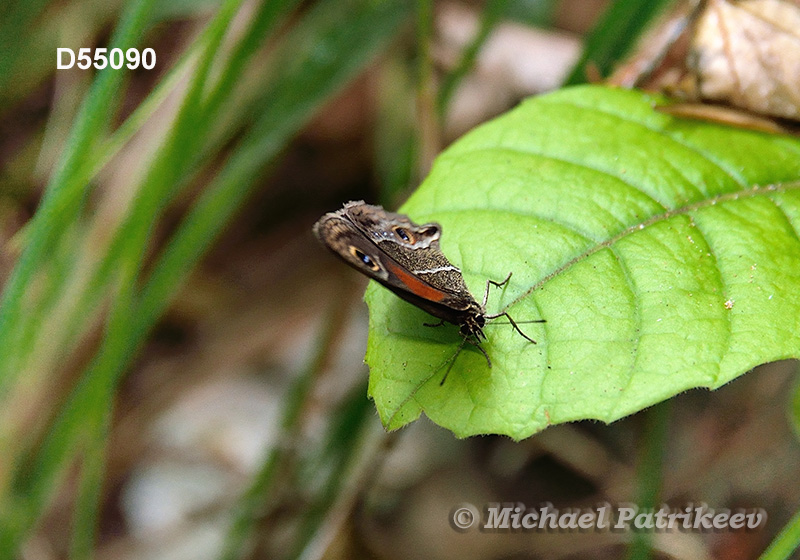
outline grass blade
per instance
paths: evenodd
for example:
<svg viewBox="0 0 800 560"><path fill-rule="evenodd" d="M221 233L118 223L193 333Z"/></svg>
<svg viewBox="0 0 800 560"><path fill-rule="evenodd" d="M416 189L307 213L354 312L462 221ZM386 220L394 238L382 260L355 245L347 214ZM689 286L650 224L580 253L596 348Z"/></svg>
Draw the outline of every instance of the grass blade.
<svg viewBox="0 0 800 560"><path fill-rule="evenodd" d="M60 164L47 188L43 199L29 229L26 246L5 286L0 303L0 353L6 357L0 369L0 394L7 390L9 384L20 370L18 357L20 352L17 342L26 338L20 325L24 323L22 313L26 289L32 285L39 265L47 259L55 242L73 221L80 201L88 187L89 178L77 175L84 169L82 164L107 130L112 116L120 100L118 89L124 74L107 68L99 73L76 120L75 126L65 144L66 148ZM137 0L130 4L114 34L111 43L112 47L136 45L144 32L148 13L154 0Z"/></svg>
<svg viewBox="0 0 800 560"><path fill-rule="evenodd" d="M611 4L598 23L585 40L582 54L564 85L573 85L587 82L588 77L586 73L587 65L593 65L602 77L608 76L616 63L620 61L631 49L650 24L673 0L617 0Z"/></svg>

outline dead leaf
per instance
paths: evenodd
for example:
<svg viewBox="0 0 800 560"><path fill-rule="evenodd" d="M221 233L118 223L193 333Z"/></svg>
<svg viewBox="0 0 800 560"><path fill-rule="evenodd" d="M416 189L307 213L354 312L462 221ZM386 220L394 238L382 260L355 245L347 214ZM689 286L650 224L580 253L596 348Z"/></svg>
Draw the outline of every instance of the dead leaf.
<svg viewBox="0 0 800 560"><path fill-rule="evenodd" d="M800 119L800 5L797 1L763 0L709 0L697 23L688 64L693 72L700 99L725 103L761 114L796 120Z"/></svg>

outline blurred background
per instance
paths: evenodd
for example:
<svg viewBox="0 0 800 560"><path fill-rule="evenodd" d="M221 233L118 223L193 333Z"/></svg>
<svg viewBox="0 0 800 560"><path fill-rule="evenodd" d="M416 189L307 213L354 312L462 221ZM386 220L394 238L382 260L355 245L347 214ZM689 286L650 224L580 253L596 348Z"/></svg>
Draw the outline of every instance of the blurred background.
<svg viewBox="0 0 800 560"><path fill-rule="evenodd" d="M313 239L310 226L323 214L357 198L396 209L424 177L437 153L463 133L536 93L607 76L632 49L645 29L675 7L670 1L528 0L377 2L370 0L268 1L38 0L0 6L0 270L5 286L0 312L0 558L196 559L235 558L515 559L532 558L757 558L788 520L800 499L800 451L789 410L796 368L792 361L764 366L716 392L694 391L609 426L591 421L557 426L519 443L493 435L462 440L422 419L406 429L387 435L367 397L365 279L336 260ZM449 515L463 501L480 508L491 502L553 503L557 508L594 507L600 502L766 509L767 527L753 532L585 533L461 533L452 528ZM56 47L154 48L157 67L130 71L56 70Z"/></svg>

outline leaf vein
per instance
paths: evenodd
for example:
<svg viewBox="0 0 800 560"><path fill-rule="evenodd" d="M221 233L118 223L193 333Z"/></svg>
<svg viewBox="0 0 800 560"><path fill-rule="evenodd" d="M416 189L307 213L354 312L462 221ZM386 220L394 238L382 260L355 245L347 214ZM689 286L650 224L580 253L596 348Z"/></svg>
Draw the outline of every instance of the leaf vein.
<svg viewBox="0 0 800 560"><path fill-rule="evenodd" d="M607 177L627 186L648 199L662 208L667 209L668 205L655 198L653 195L645 191L639 186L626 180L621 176L604 169L590 166L587 163L534 150L526 150L518 148L505 146L486 146L484 147L461 151L456 154L458 156L469 155L475 152L482 152L489 151L502 152L504 151L519 154L533 156L552 161L573 166L584 171L592 172Z"/></svg>
<svg viewBox="0 0 800 560"><path fill-rule="evenodd" d="M638 302L639 298L633 278L621 254L612 246L608 247L614 257L622 273L628 288L633 298L633 306L635 330L635 336L632 342L632 356L631 365L627 374L626 373L627 381L625 387L620 390L617 397L617 401L621 400L626 390L632 382L638 358L638 351L641 338L641 330L642 320L640 307Z"/></svg>
<svg viewBox="0 0 800 560"><path fill-rule="evenodd" d="M800 235L797 230L796 230L792 221L788 214L782 206L772 197L767 197L777 209L786 221L792 234L794 238L800 247Z"/></svg>
<svg viewBox="0 0 800 560"><path fill-rule="evenodd" d="M430 214L437 217L443 215L452 214L456 215L467 212L484 213L494 212L517 216L524 218L538 220L562 227L567 230L576 235L586 242L592 242L599 243L603 240L598 239L587 232L580 230L576 225L559 220L559 219L528 212L523 212L516 209L497 207L471 207L448 210L442 210ZM461 251L461 262L464 263L464 255Z"/></svg>
<svg viewBox="0 0 800 560"><path fill-rule="evenodd" d="M546 283L575 264L587 258L601 249L608 247L631 234L650 226L673 217L718 204L744 198L768 195L775 192L791 191L800 189L800 181L775 184L762 187L756 186L739 191L724 193L708 199L683 206L654 216L645 221L627 228L619 233L575 256L550 272L505 307L505 310L527 297L533 292L539 289Z"/></svg>
<svg viewBox="0 0 800 560"><path fill-rule="evenodd" d="M741 187L746 187L747 183L746 179L735 171L735 169L720 162L709 153L698 146L687 142L669 134L664 130L650 126L642 121L636 120L627 115L621 114L595 107L590 107L570 101L547 101L552 105L565 105L586 110L590 110L594 113L598 113L617 118L622 121L632 124L638 125L645 129L655 133L672 142L690 151L715 167L723 174ZM691 180L684 176L691 184Z"/></svg>
<svg viewBox="0 0 800 560"><path fill-rule="evenodd" d="M711 243L708 237L694 220L692 220L695 230L708 248L708 250L714 260L713 268L716 273L717 280L721 291L722 303L724 305L728 298L729 289L719 263L720 263L717 252ZM732 317L729 312L724 312L727 327L725 336L724 349L722 356L726 356L730 351L730 345L732 340L733 330ZM717 373L715 377L715 383L719 380L721 373L721 360L716 363L717 367Z"/></svg>

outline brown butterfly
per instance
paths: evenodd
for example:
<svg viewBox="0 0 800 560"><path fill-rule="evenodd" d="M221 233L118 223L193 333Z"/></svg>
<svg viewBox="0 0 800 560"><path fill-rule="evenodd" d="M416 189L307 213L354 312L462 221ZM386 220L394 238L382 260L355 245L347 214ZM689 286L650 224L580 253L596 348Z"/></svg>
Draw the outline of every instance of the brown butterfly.
<svg viewBox="0 0 800 560"><path fill-rule="evenodd" d="M381 207L366 204L362 201L348 202L341 210L326 214L314 225L313 232L321 242L349 265L377 281L403 299L440 319L439 323L426 326L439 326L447 322L458 325L465 342L469 340L483 353L490 368L491 360L479 342L486 337L483 331L487 321L504 316L519 334L532 343L536 342L525 334L506 311L488 316L485 309L490 285L503 286L509 281L511 274L502 282L487 281L483 301L479 304L469 292L460 270L452 264L440 250L441 226L435 222L417 226L404 214L388 212Z"/></svg>

